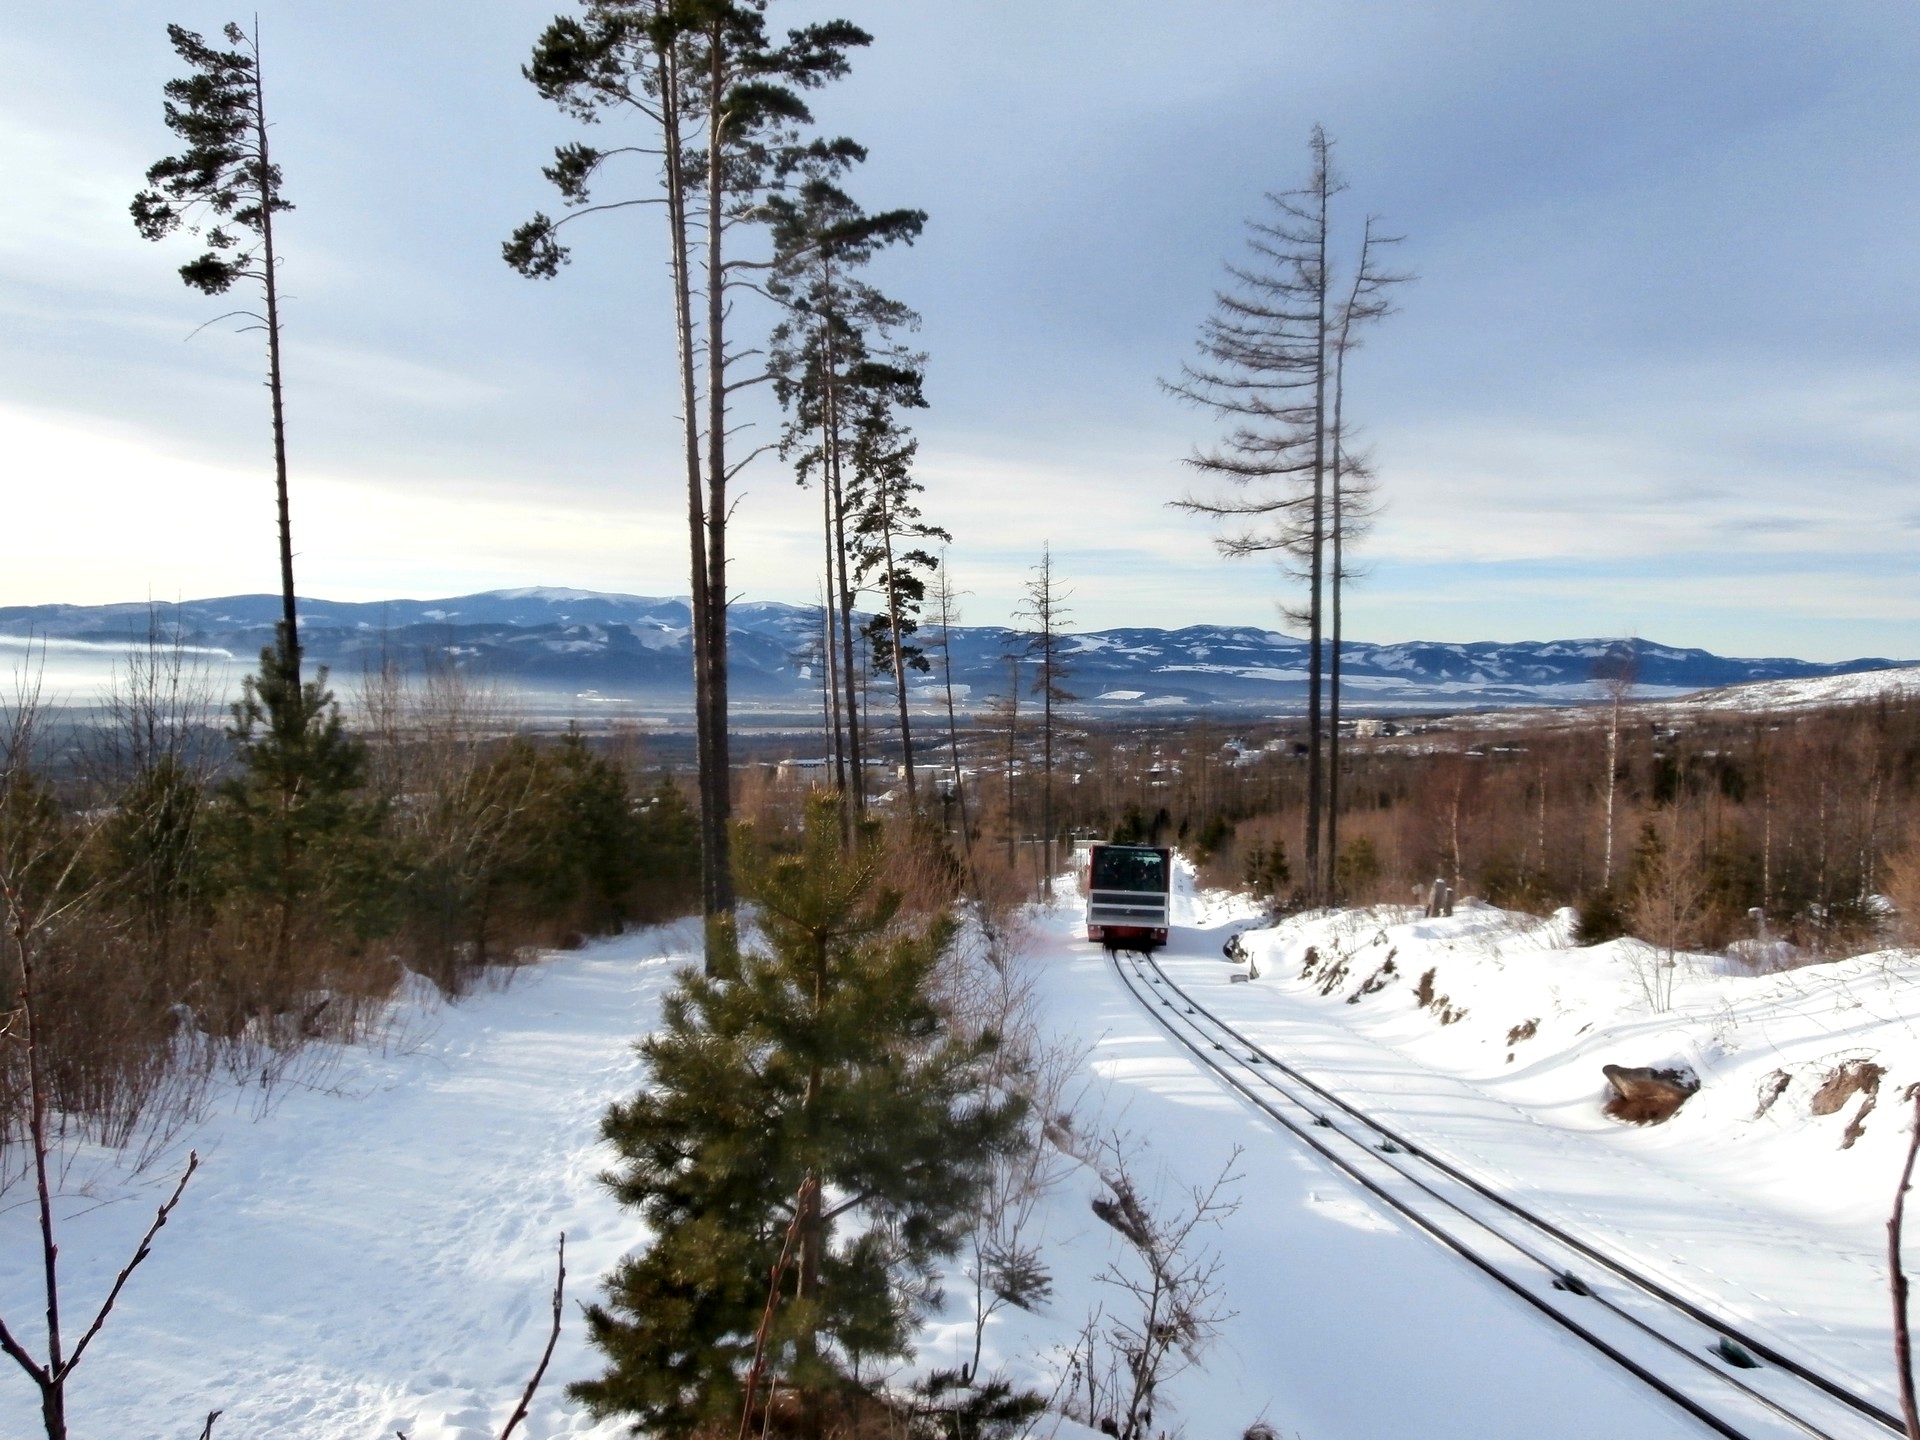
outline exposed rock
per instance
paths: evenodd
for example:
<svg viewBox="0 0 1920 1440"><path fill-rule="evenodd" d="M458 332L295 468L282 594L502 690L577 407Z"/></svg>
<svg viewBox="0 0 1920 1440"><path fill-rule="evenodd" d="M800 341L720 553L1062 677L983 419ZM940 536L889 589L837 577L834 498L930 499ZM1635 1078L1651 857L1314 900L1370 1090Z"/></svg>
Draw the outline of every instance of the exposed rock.
<svg viewBox="0 0 1920 1440"><path fill-rule="evenodd" d="M1611 1118L1634 1124L1657 1124L1669 1119L1699 1087L1699 1081L1690 1071L1675 1067L1626 1067L1610 1064L1603 1066L1603 1073L1614 1092L1604 1106L1604 1112Z"/></svg>
<svg viewBox="0 0 1920 1440"><path fill-rule="evenodd" d="M1534 1037L1537 1033L1539 1021L1536 1017L1525 1021L1511 1028L1506 1037L1509 1046L1516 1045L1521 1042Z"/></svg>
<svg viewBox="0 0 1920 1440"><path fill-rule="evenodd" d="M1880 1081L1886 1072L1884 1067L1868 1060L1858 1059L1843 1063L1830 1072L1810 1102L1811 1113L1817 1117L1836 1114L1855 1093L1877 1097Z"/></svg>

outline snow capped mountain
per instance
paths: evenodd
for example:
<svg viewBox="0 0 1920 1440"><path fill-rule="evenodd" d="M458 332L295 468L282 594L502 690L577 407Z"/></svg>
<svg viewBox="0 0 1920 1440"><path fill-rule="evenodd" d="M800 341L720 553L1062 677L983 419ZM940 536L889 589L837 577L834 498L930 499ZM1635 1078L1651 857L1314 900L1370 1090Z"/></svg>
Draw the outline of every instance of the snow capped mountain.
<svg viewBox="0 0 1920 1440"><path fill-rule="evenodd" d="M308 655L344 678L391 661L412 669L433 658L482 673L512 687L551 693L597 692L676 708L690 703L690 602L684 598L612 594L557 587L534 587L428 600L302 601L302 642ZM1121 628L1071 636L1065 653L1079 707L1096 713L1148 709L1292 709L1302 703L1308 678L1307 642L1282 633L1244 626L1191 626L1175 630ZM1343 690L1351 708L1376 711L1462 706L1573 704L1595 699L1595 671L1625 653L1626 641L1588 638L1533 642L1347 642L1343 648ZM172 606L133 605L0 607L0 641L42 640L57 649L117 654L155 623L168 639L245 666L272 640L279 597L251 595L191 601ZM764 709L812 708L820 691L819 610L772 602L742 602L730 608L732 691L739 703ZM1893 669L1898 662L1874 657L1836 663L1721 657L1699 649L1632 642L1637 693L1649 699L1760 681L1805 682ZM1009 655L1022 651L1024 636L1000 627L956 627L952 636L953 681L972 705L1009 685ZM912 678L930 701L932 675Z"/></svg>

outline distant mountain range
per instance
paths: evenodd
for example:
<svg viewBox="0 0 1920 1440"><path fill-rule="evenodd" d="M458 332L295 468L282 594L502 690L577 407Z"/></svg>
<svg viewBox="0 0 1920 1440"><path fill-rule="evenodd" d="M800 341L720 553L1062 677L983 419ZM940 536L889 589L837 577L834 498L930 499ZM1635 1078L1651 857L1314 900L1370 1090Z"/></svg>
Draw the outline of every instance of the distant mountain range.
<svg viewBox="0 0 1920 1440"><path fill-rule="evenodd" d="M521 691L681 710L690 705L689 604L684 600L535 587L435 600L302 601L302 638L307 654L345 680L390 659L415 669L431 654ZM1172 630L1127 628L1072 635L1066 645L1076 708L1094 712L1295 710L1303 704L1307 675L1307 642L1281 633L1247 627L1201 625ZM1628 642L1590 639L1511 643L1345 643L1343 689L1350 710L1373 712L1577 703L1594 699L1596 666ZM45 641L51 654L112 656L146 633L153 613L166 633L218 663L251 667L260 649L272 641L279 597L250 594L153 607L144 604L0 606L0 638ZM730 608L731 688L737 705L765 712L806 711L819 702L818 609L757 601ZM1633 641L1638 693L1661 697L1762 680L1797 680L1889 669L1903 662L1871 657L1836 663L1722 657L1702 650ZM955 687L969 706L1008 687L1007 654L1021 647L1022 636L999 627L955 627L952 648ZM931 703L936 677L915 677L915 687Z"/></svg>

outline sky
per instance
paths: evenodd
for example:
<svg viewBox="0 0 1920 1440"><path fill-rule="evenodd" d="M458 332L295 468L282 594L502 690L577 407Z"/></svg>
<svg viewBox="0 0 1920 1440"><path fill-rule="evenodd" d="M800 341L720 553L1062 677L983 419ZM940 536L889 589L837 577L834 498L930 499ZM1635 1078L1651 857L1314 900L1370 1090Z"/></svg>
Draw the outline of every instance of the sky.
<svg viewBox="0 0 1920 1440"><path fill-rule="evenodd" d="M1347 604L1347 634L1375 642L1638 635L1740 655L1920 658L1920 252L1920 10L1907 1L1539 0L1025 0L772 0L777 27L845 15L875 36L848 79L815 97L820 125L870 148L853 188L871 209L916 205L931 215L922 241L882 259L874 278L922 314L931 408L917 416L926 515L953 533L949 563L966 623L1004 624L1048 545L1076 628L1280 623L1291 589L1270 563L1219 558L1208 522L1167 508L1195 485L1182 459L1220 434L1217 422L1165 395L1267 195L1305 180L1311 127L1325 125L1348 186L1337 222L1346 247L1368 213L1405 238L1397 261L1418 277L1352 360L1348 405L1376 459L1386 504ZM556 144L587 137L518 74L556 0L265 2L259 12L275 152L296 210L282 220L290 454L299 590L331 599L428 597L540 584L663 596L687 590L662 220L644 207L583 222L560 277L529 282L501 263L500 240L557 198L539 172ZM61 0L0 12L0 605L183 599L277 588L263 346L175 276L189 243L141 241L126 212L149 164L178 147L161 122L161 85L180 70L165 24L216 34L230 13L140 0ZM738 598L814 601L817 501L770 455L743 476L732 541ZM752 393L743 445L777 434L772 398Z"/></svg>

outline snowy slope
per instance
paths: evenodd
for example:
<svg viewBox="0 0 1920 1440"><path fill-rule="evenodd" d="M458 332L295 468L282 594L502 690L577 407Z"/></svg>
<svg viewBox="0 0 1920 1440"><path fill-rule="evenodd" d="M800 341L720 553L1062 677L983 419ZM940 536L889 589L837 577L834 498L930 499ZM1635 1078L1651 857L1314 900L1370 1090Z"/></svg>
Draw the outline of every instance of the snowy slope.
<svg viewBox="0 0 1920 1440"><path fill-rule="evenodd" d="M1889 1370L1878 1234L1906 1135L1898 1091L1920 1075L1920 993L1913 961L1885 954L1769 976L1725 975L1716 961L1687 962L1668 1013L1649 1013L1630 941L1583 952L1566 948L1564 924L1474 908L1435 922L1386 913L1322 917L1248 935L1261 979L1232 985L1219 943L1248 920L1234 901L1186 895L1177 904L1169 970L1337 1089L1379 1106L1415 1135L1727 1307L1884 1394ZM574 1301L641 1235L598 1186L598 1112L640 1082L630 1040L650 1026L689 934L646 932L551 960L453 1008L416 995L400 1003L386 1049L323 1054L259 1116L256 1096L234 1095L181 1143L201 1148L204 1168L74 1381L76 1437L192 1437L208 1409L222 1408L221 1438L478 1440L495 1434L543 1344L554 1236L566 1229ZM1204 1365L1170 1385L1155 1427L1229 1438L1263 1417L1289 1440L1678 1437L1698 1430L1319 1165L1180 1054L1123 989L1066 901L1034 916L1026 964L1043 1024L1082 1057L1075 1131L1122 1137L1163 1210L1234 1162L1239 1209L1204 1240L1223 1256L1227 1320ZM1121 1305L1097 1273L1128 1258L1088 1204L1102 1190L1089 1168L1063 1160L1061 1181L1033 1220L1055 1283L1043 1314L1004 1311L988 1326L988 1359L1047 1392L1089 1314ZM71 1316L100 1294L167 1183L163 1165L131 1179L89 1153L78 1157L63 1215ZM1705 1087L1666 1127L1629 1130L1599 1116L1600 1064L1690 1063ZM35 1251L28 1193L17 1183L0 1198L0 1314L36 1334ZM1870 1053L1890 1068L1854 1148L1837 1148L1860 1097L1832 1117L1810 1114L1811 1093L1834 1064ZM567 1408L560 1387L597 1367L573 1313L528 1434L613 1436ZM957 1269L916 1363L948 1366L971 1354L970 1289ZM0 1378L0 1435L34 1433L30 1387L11 1372ZM1307 947L1348 958L1347 978L1326 994L1299 974ZM1446 1026L1412 994L1426 968L1462 1018ZM1345 997L1393 951L1396 977L1355 1005ZM1758 1120L1755 1091L1777 1069L1788 1088Z"/></svg>
<svg viewBox="0 0 1920 1440"><path fill-rule="evenodd" d="M1724 710L1759 713L1859 703L1885 696L1890 697L1920 692L1920 666L1902 666L1894 668L1842 675L1761 681L1713 690L1678 703L1682 708Z"/></svg>

